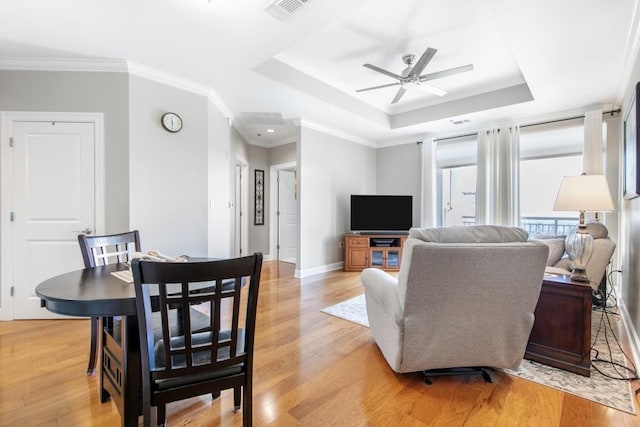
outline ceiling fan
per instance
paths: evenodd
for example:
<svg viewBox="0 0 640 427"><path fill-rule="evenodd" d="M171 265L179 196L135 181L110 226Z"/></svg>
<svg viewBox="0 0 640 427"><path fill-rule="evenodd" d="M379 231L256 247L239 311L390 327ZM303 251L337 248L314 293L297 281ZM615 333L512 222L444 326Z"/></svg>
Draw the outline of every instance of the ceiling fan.
<svg viewBox="0 0 640 427"><path fill-rule="evenodd" d="M408 66L403 70L401 75L396 74L371 64L362 64L365 67L393 78L399 81L393 83L366 88L356 90L356 92L361 92L395 86L401 86L391 102L393 104L399 101L407 89L415 87L422 89L439 96L444 96L446 91L426 83L428 81L448 76L473 70L473 65L470 64L428 74L421 74L427 65L432 59L437 51L436 49L428 47L416 63L416 55L410 54L402 56L402 60Z"/></svg>

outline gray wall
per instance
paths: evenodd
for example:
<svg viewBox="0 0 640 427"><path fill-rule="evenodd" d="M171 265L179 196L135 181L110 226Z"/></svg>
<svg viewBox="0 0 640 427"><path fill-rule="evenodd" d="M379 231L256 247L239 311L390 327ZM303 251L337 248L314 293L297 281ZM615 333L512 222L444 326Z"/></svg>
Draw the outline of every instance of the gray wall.
<svg viewBox="0 0 640 427"><path fill-rule="evenodd" d="M620 278L622 298L627 309L636 332L640 330L640 203L640 196L630 200L622 200L620 208L621 213L619 249L620 253L622 274ZM640 59L637 58L629 80L622 105L622 117L626 114L632 96L635 90L635 85L640 79ZM622 151L624 133L619 126L620 135L619 139ZM640 173L640 165L636 165L636 173ZM624 172L623 167L620 167L621 180Z"/></svg>
<svg viewBox="0 0 640 427"><path fill-rule="evenodd" d="M129 82L127 73L77 72L5 71L0 71L0 111L69 112L98 112L104 114L105 152L105 207L105 233L111 233L129 230L129 150Z"/></svg>
<svg viewBox="0 0 640 427"><path fill-rule="evenodd" d="M296 161L296 143L290 143L284 145L268 148L247 144L248 150L248 159L250 166L250 191L249 211L250 215L249 222L249 253L260 251L264 254L274 257L277 255L270 253L270 245L271 197L271 182L270 169L272 165ZM264 225L254 225L255 205L254 207L255 187L253 183L253 177L256 169L264 170L265 174L265 207Z"/></svg>
<svg viewBox="0 0 640 427"><path fill-rule="evenodd" d="M130 95L129 99L130 117L130 209L131 227L140 230L143 250L154 249L172 255L187 254L193 256L208 256L208 231L208 163L208 102L206 97L132 75L130 79ZM161 127L160 118L167 110L181 115L184 125L179 133L169 133Z"/></svg>
<svg viewBox="0 0 640 427"><path fill-rule="evenodd" d="M298 166L299 197L298 201L300 244L297 269L302 277L332 268L344 260L344 252L339 246L343 234L349 231L350 194L376 193L376 149L303 127L299 127Z"/></svg>
<svg viewBox="0 0 640 427"><path fill-rule="evenodd" d="M421 146L415 143L410 143L391 147L381 148L376 151L376 184L377 194L384 195L413 195L413 226L417 227L421 226L420 222L421 190Z"/></svg>
<svg viewBox="0 0 640 427"><path fill-rule="evenodd" d="M269 149L269 165L273 165L292 162L296 162L296 143L295 142L287 144L278 146Z"/></svg>
<svg viewBox="0 0 640 427"><path fill-rule="evenodd" d="M269 199L270 195L269 154L270 149L253 145L249 145L249 169L250 173L249 182L249 254L255 252L261 252L266 255L269 254L269 231L270 209ZM255 225L255 191L254 176L256 170L260 170L264 171L264 207L264 225Z"/></svg>

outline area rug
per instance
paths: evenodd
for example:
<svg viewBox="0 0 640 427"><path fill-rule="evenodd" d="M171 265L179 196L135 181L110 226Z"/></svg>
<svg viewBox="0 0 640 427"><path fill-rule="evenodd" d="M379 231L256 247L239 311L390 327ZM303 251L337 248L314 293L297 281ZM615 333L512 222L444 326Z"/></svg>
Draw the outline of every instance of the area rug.
<svg viewBox="0 0 640 427"><path fill-rule="evenodd" d="M613 380L592 369L590 378L524 359L518 371L502 370L508 374L547 386L632 414L637 414L632 390L628 381ZM623 365L629 364L613 338L609 324L619 337L618 316L608 315L601 321L601 312L595 310L592 314L592 340L597 339L592 351L592 357L606 358ZM323 312L367 327L369 326L364 295L358 296L321 310ZM630 375L619 367L617 372L613 369L611 364L596 362L596 366L603 372L611 376L619 377ZM606 325L608 329L605 337L604 329ZM611 348L611 358L607 348Z"/></svg>
<svg viewBox="0 0 640 427"><path fill-rule="evenodd" d="M355 297L321 310L324 313L368 327L369 327L369 323L366 311L366 303L364 294Z"/></svg>

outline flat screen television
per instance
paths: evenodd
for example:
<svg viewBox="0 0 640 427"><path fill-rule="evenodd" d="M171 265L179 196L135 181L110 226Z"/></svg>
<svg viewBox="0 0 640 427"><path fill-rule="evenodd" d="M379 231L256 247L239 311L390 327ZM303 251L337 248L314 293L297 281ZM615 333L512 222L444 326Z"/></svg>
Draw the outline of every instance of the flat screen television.
<svg viewBox="0 0 640 427"><path fill-rule="evenodd" d="M351 195L351 220L350 224L352 232L407 232L412 226L412 196L408 195Z"/></svg>

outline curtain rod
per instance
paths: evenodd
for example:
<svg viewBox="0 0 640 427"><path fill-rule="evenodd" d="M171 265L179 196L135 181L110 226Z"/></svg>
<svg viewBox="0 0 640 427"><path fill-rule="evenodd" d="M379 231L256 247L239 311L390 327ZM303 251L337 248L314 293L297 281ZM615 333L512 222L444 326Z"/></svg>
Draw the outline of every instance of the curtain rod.
<svg viewBox="0 0 640 427"><path fill-rule="evenodd" d="M546 121L521 125L520 128L522 128L540 125L561 122L585 117L584 113L583 115L576 116L560 119ZM453 136L434 139L435 143L436 142L472 136L477 136L479 132L474 132L472 133ZM620 107L619 109L607 111L603 111L602 116L609 114L612 116L617 113L621 112Z"/></svg>

